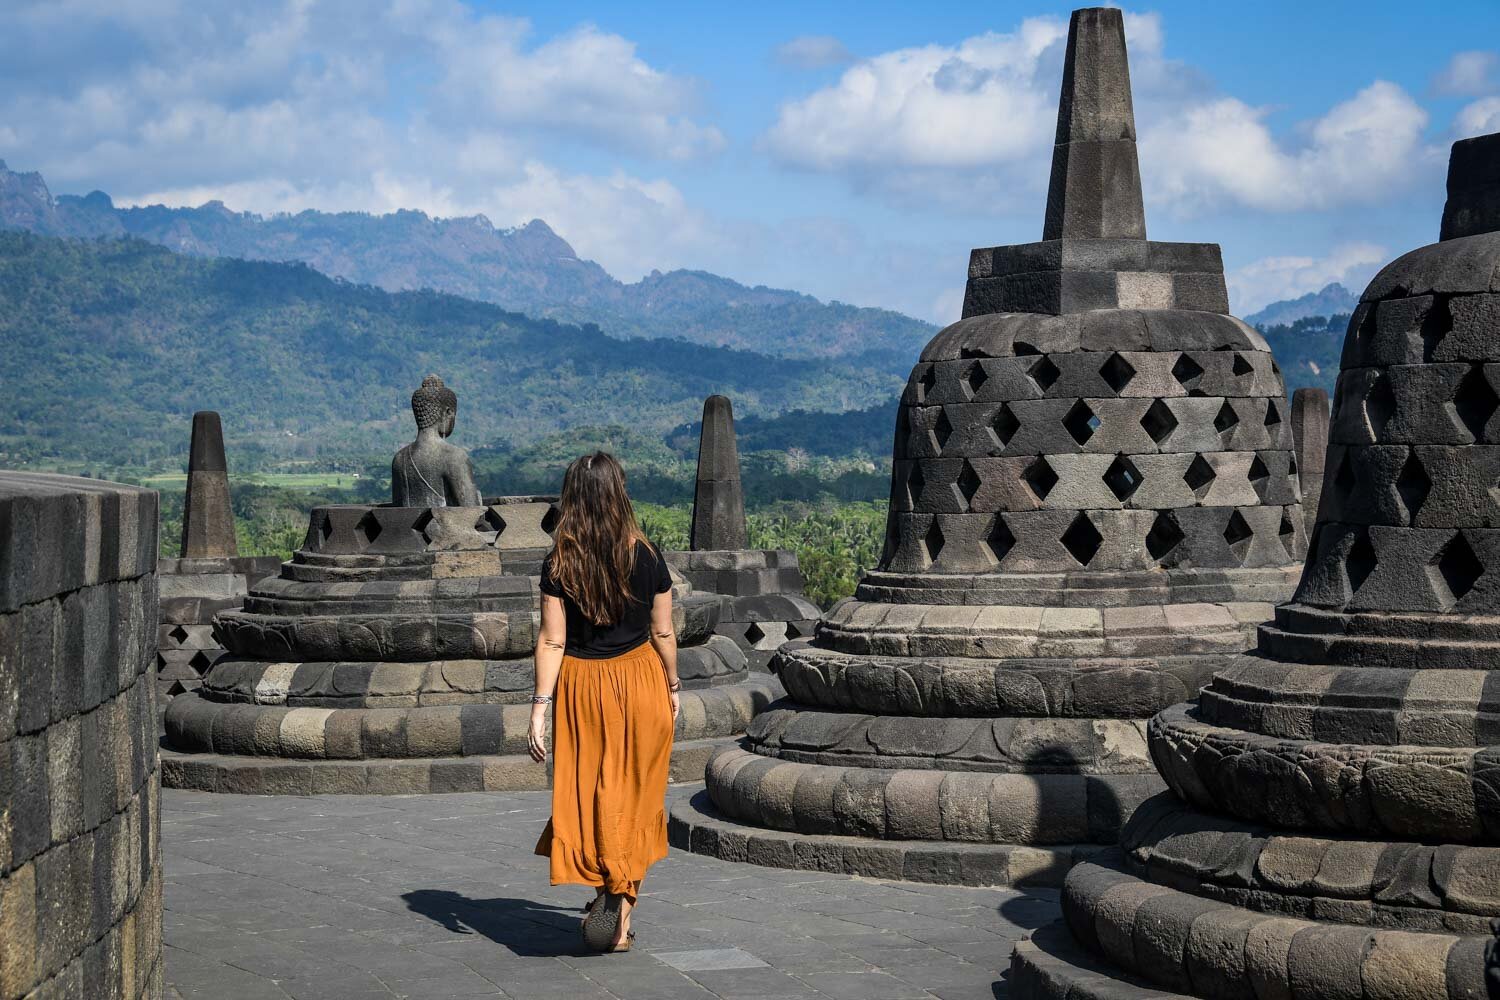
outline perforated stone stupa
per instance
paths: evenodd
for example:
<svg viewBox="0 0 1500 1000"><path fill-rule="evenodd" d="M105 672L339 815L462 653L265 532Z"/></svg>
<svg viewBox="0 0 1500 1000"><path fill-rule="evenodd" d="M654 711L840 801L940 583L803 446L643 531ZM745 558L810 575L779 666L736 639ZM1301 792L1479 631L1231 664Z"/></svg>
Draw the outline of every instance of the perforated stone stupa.
<svg viewBox="0 0 1500 1000"><path fill-rule="evenodd" d="M1216 675L1196 706L1172 706L1150 722L1151 752L1171 790L1141 807L1123 833L1121 854L1073 870L1064 890L1065 919L1016 949L1010 993L1019 1000L1153 997L1430 1000L1487 997L1484 951L1500 908L1500 615L1500 493L1500 134L1458 142L1453 148L1440 241L1396 259L1371 282L1350 321L1335 396L1327 457L1329 475L1309 557L1297 594L1261 629L1258 648Z"/></svg>
<svg viewBox="0 0 1500 1000"><path fill-rule="evenodd" d="M215 411L199 411L193 417L180 558L158 561L160 600L156 672L158 710L163 710L172 697L200 686L203 675L225 652L213 634L212 619L217 612L241 606L251 585L276 573L280 560L275 557L243 557L238 554L220 417Z"/></svg>
<svg viewBox="0 0 1500 1000"><path fill-rule="evenodd" d="M668 562L698 590L721 597L717 634L734 642L753 670L764 671L776 649L787 640L810 635L820 610L803 595L805 583L795 553L785 550L749 549L742 487L731 403L727 396L708 396L704 405L689 551L665 552Z"/></svg>
<svg viewBox="0 0 1500 1000"><path fill-rule="evenodd" d="M1305 546L1283 381L1263 339L1229 314L1218 246L1146 241L1121 14L1098 9L1075 12L1070 28L1043 242L973 251L962 319L934 336L914 368L898 412L887 544L880 565L806 639L783 645L772 665L790 696L753 721L745 744L720 751L708 765L706 794L673 809L672 836L696 851L767 864L936 881L1055 884L1074 861L1112 843L1136 804L1163 788L1146 753L1145 720L1164 707L1190 698L1211 675L1254 644L1254 629L1293 589Z"/></svg>
<svg viewBox="0 0 1500 1000"><path fill-rule="evenodd" d="M223 612L214 619L215 636L229 652L207 672L199 689L176 698L166 712L162 779L168 786L232 792L353 792L394 793L548 787L548 770L530 761L526 747L540 602L537 579L557 514L551 497L507 497L476 506L337 505L313 509L304 544L274 576L252 588L241 609ZM712 640L720 602L679 580L673 592L684 690L674 749L674 775L696 777L719 740L744 732L749 719L780 691L769 677L750 678L743 661L703 647ZM443 463L460 472L468 468L467 456L457 449Z"/></svg>

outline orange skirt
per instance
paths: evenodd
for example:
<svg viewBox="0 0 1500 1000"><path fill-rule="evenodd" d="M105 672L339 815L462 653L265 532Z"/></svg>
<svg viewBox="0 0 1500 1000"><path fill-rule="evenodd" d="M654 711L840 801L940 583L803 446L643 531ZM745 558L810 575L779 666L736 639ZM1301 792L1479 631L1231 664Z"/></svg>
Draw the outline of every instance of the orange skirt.
<svg viewBox="0 0 1500 1000"><path fill-rule="evenodd" d="M551 884L583 884L634 897L649 866L667 856L665 798L674 728L661 659L648 642L627 653L608 659L563 658L554 698L552 816L536 847L536 853L550 858Z"/></svg>

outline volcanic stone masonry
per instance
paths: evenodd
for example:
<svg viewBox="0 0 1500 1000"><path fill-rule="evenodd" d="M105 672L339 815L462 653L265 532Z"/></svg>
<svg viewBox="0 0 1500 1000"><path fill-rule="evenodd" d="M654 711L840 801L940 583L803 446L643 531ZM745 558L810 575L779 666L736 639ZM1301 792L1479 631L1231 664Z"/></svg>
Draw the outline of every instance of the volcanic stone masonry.
<svg viewBox="0 0 1500 1000"><path fill-rule="evenodd" d="M163 993L159 787L152 672L156 621L157 494L137 488L55 475L0 472L0 998L160 998Z"/></svg>
<svg viewBox="0 0 1500 1000"><path fill-rule="evenodd" d="M1254 630L1292 590L1306 545L1283 381L1262 337L1229 314L1218 246L1145 240L1123 27L1118 9L1075 12L1070 26L1044 242L973 251L962 319L935 335L912 372L897 418L887 542L880 565L804 639L783 645L772 664L790 695L753 721L745 744L716 753L707 770L707 793L673 808L670 830L676 844L730 859L885 877L982 884L1058 884L1069 865L1110 845L1137 804L1163 788L1146 750L1146 718L1187 697L1254 642Z"/></svg>
<svg viewBox="0 0 1500 1000"><path fill-rule="evenodd" d="M475 506L418 507L345 505L314 508L305 542L278 574L253 588L241 610L222 612L215 618L215 634L230 653L211 667L200 689L175 698L165 717L164 780L169 786L228 792L307 794L322 792L404 793L548 787L548 770L530 761L526 748L539 602L537 578L556 514L550 497L511 497ZM744 731L749 719L779 692L771 678L750 678L735 648L702 651L712 637L720 602L678 580L674 608L682 651L679 669L685 685L673 759L674 776L696 776L719 741Z"/></svg>
<svg viewBox="0 0 1500 1000"><path fill-rule="evenodd" d="M1304 522L1310 536L1316 521L1322 490L1329 421L1329 403L1327 393L1320 388L1298 388L1292 396L1292 428L1301 494Z"/></svg>
<svg viewBox="0 0 1500 1000"><path fill-rule="evenodd" d="M701 433L690 545L692 550L665 552L668 562L698 590L721 597L717 634L733 640L752 670L764 671L776 649L785 641L810 635L820 610L803 595L804 582L795 553L785 550L749 549L731 401L720 394L705 399Z"/></svg>
<svg viewBox="0 0 1500 1000"><path fill-rule="evenodd" d="M1485 952L1500 905L1500 574L1500 415L1500 133L1454 144L1440 242L1409 252L1374 277L1350 320L1335 395L1326 464L1330 472L1309 558L1296 594L1260 631L1259 648L1218 672L1195 706L1173 706L1151 720L1149 746L1170 791L1142 806L1122 834L1121 852L1075 869L1064 888L1064 921L1039 932L1014 953L1010 994L1019 1000L1157 997L1426 1000L1486 997Z"/></svg>
<svg viewBox="0 0 1500 1000"><path fill-rule="evenodd" d="M188 477L184 502L181 558L159 560L157 569L160 592L160 615L157 640L156 674L158 711L164 711L171 698L200 686L203 674L225 653L212 633L212 618L217 612L241 606L251 585L276 573L281 560L273 556L242 557L238 555L220 418L216 412L200 411L193 416Z"/></svg>

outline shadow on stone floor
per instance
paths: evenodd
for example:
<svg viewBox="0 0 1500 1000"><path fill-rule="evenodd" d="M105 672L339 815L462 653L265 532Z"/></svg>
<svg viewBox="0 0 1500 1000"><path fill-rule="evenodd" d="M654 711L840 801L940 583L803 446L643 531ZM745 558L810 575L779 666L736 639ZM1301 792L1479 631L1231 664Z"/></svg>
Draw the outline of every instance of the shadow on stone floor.
<svg viewBox="0 0 1500 1000"><path fill-rule="evenodd" d="M427 917L455 934L481 934L519 956L585 956L591 953L583 946L579 932L581 910L565 909L529 900L505 897L477 899L449 890L427 889L404 893L402 897L409 909Z"/></svg>

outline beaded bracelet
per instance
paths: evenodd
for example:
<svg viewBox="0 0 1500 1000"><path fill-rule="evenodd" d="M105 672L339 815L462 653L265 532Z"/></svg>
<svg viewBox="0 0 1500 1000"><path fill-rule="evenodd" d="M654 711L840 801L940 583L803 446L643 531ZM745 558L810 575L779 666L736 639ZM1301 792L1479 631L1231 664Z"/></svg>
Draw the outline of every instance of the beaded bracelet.
<svg viewBox="0 0 1500 1000"><path fill-rule="evenodd" d="M534 705L550 705L553 701L553 696L549 695L533 695L531 700Z"/></svg>

